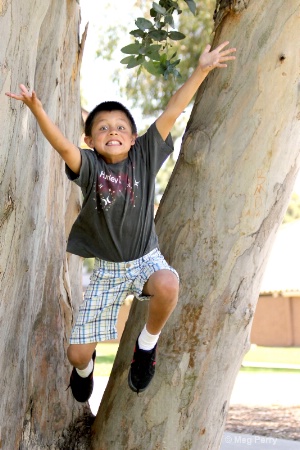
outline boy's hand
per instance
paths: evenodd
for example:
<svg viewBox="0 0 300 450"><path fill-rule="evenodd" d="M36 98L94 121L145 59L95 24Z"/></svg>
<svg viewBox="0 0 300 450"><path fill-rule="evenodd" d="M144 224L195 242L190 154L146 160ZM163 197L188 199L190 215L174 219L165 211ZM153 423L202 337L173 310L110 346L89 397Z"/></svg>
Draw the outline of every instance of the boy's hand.
<svg viewBox="0 0 300 450"><path fill-rule="evenodd" d="M230 55L237 50L232 48L222 51L229 43L229 41L225 41L212 51L210 51L211 47L210 45L207 45L204 50L200 57L199 62L199 66L203 73L207 73L217 67L220 68L226 68L228 65L223 63L231 60L235 60L235 56Z"/></svg>
<svg viewBox="0 0 300 450"><path fill-rule="evenodd" d="M198 67L197 68L190 77L171 98L165 110L157 120L156 123L157 128L162 138L166 139L177 118L186 107L209 72L217 67L222 68L226 68L228 64L223 64L227 61L233 60L236 58L231 54L237 50L233 48L222 51L229 43L229 41L225 41L212 51L210 51L211 46L207 45L199 59Z"/></svg>
<svg viewBox="0 0 300 450"><path fill-rule="evenodd" d="M27 105L33 113L39 108L42 108L42 105L41 101L37 98L35 91L32 91L31 95L30 93L26 87L22 84L20 84L20 93L19 95L9 92L5 93L5 95L11 98L21 101Z"/></svg>
<svg viewBox="0 0 300 450"><path fill-rule="evenodd" d="M229 43L229 41L225 41L212 51L210 51L211 46L207 45L199 59L199 62L197 68L190 77L171 98L165 110L157 120L156 125L161 137L165 140L176 120L186 107L209 72L216 67L223 68L227 67L226 61L234 60L236 58L231 54L237 50L233 48L222 51Z"/></svg>
<svg viewBox="0 0 300 450"><path fill-rule="evenodd" d="M80 150L63 135L57 126L53 123L44 110L41 102L33 90L31 94L23 84L20 84L20 95L9 92L6 93L7 96L16 100L22 101L29 108L36 118L42 132L51 145L61 156L69 167L74 173L79 174L81 163L81 157Z"/></svg>

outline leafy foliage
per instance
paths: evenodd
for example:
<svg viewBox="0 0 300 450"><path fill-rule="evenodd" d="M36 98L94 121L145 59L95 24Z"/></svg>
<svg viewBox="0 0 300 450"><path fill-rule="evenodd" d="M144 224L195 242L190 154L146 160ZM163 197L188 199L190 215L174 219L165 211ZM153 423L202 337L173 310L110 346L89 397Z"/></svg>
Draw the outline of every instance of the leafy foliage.
<svg viewBox="0 0 300 450"><path fill-rule="evenodd" d="M180 61L180 72L184 81L188 78L198 63L198 59L206 44L210 42L212 33L213 23L212 17L215 5L215 0L202 0L197 3L196 15L194 18L186 9L178 18L178 27L182 33L187 36L185 40L175 41L168 47L172 54L176 52L177 56ZM121 89L131 101L133 106L141 109L144 117L149 116L157 116L158 112L163 111L173 93L182 83L181 78L170 77L166 80L163 76L158 77L154 74L144 71L140 72L139 68L136 68L134 73L129 75L125 84ZM178 132L172 132L174 138L182 133L183 125ZM176 122L176 126L180 123L180 119ZM120 78L119 73L116 79Z"/></svg>
<svg viewBox="0 0 300 450"><path fill-rule="evenodd" d="M300 198L298 194L294 192L291 197L285 216L284 215L283 223L288 223L298 219L300 219Z"/></svg>
<svg viewBox="0 0 300 450"><path fill-rule="evenodd" d="M182 83L182 79L186 80L197 65L199 56L206 44L211 41L213 25L212 17L215 6L215 0L198 0L194 17L187 8L183 8L181 15L176 16L176 24L181 33L187 36L184 40L169 42L167 51L171 54L177 53L176 59L180 59L180 71L182 78L169 77L166 81L163 76L157 77L156 73L145 70L141 71L141 66L137 66L130 71L124 70L122 65L117 67L111 78L120 86L120 95L128 99L131 107L140 109L143 117L156 117L160 111L164 110L170 98ZM102 24L99 36L99 42L97 56L107 60L114 61L119 57L118 49L122 46L120 44L128 35L128 23L121 23ZM148 0L136 0L133 12L137 10L136 16L145 11L145 19L151 20L150 13L152 2ZM176 130L173 129L172 134L175 139L181 135L186 123L183 115L176 121ZM151 61L147 68L152 66ZM144 65L148 63L146 58Z"/></svg>
<svg viewBox="0 0 300 450"><path fill-rule="evenodd" d="M184 33L175 30L175 23L174 13L181 14L182 10L179 6L178 1L168 0L159 0L159 3L153 2L150 11L151 20L141 17L137 18L135 22L137 28L129 32L135 39L134 43L127 45L121 49L122 52L129 55L121 60L121 64L126 64L128 69L139 66L140 70L144 68L151 74L157 76L162 75L166 81L171 74L176 78L182 77L177 67L180 61L176 51L169 54L170 41L180 41L186 37ZM192 14L196 14L196 5L194 0L184 0ZM170 31L170 27L174 29Z"/></svg>

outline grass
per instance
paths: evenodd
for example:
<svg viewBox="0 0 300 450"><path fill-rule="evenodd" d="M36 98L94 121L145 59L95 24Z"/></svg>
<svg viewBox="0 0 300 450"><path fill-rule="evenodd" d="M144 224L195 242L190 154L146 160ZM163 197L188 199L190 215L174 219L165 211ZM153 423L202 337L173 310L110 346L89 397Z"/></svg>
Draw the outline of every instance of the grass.
<svg viewBox="0 0 300 450"><path fill-rule="evenodd" d="M95 368L94 375L97 376L108 376L110 375L113 364L118 348L119 344L117 343L101 343L97 345L97 352Z"/></svg>
<svg viewBox="0 0 300 450"><path fill-rule="evenodd" d="M300 348L294 347L265 347L252 345L250 351L244 356L244 361L251 364L251 362L256 363L272 363L276 366L276 363L283 364L300 365ZM97 345L97 353L94 376L108 376L110 375L113 364L119 345L118 343L101 343ZM273 372L284 371L288 372L290 370L284 369L276 369L274 368L270 369L251 367L245 367L240 370L246 371L259 372L264 371Z"/></svg>
<svg viewBox="0 0 300 450"><path fill-rule="evenodd" d="M300 374L300 349L296 347L265 347L254 345L252 345L250 351L245 356L243 360L246 364L239 369L244 372L268 372L266 373L275 372L295 373ZM299 366L299 369L289 367L289 365L295 366ZM270 364L270 367L263 367L263 364ZM258 366L262 363L262 367ZM253 363L253 366L250 364Z"/></svg>
<svg viewBox="0 0 300 450"><path fill-rule="evenodd" d="M250 351L244 356L244 361L248 362L252 362L261 363L259 362L268 363L273 363L299 365L300 367L300 348L294 347L264 347L260 346L252 345Z"/></svg>

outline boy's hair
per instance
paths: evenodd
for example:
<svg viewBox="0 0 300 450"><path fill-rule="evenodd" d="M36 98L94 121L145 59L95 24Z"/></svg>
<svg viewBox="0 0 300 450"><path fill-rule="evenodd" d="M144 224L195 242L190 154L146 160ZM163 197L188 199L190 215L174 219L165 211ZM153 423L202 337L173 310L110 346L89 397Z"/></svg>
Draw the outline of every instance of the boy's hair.
<svg viewBox="0 0 300 450"><path fill-rule="evenodd" d="M121 111L125 114L129 121L131 125L132 133L137 135L137 129L136 124L131 113L125 106L118 102L114 101L106 101L97 105L89 114L87 118L85 123L85 127L84 131L86 136L91 136L92 128L94 120L97 114L103 111L109 111L107 112L116 111Z"/></svg>

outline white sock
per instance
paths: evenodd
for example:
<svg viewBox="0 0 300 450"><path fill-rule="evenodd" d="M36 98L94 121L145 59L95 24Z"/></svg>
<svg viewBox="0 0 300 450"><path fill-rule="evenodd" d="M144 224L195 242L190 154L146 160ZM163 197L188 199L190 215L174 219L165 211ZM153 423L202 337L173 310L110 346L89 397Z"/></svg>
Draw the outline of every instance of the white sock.
<svg viewBox="0 0 300 450"><path fill-rule="evenodd" d="M89 364L88 365L85 369L79 370L81 369L76 368L76 370L79 376L83 378L87 378L91 373L93 369L93 360L90 360Z"/></svg>
<svg viewBox="0 0 300 450"><path fill-rule="evenodd" d="M145 325L138 339L138 344L140 349L149 351L153 349L159 339L160 333L156 335L150 334L147 330Z"/></svg>

